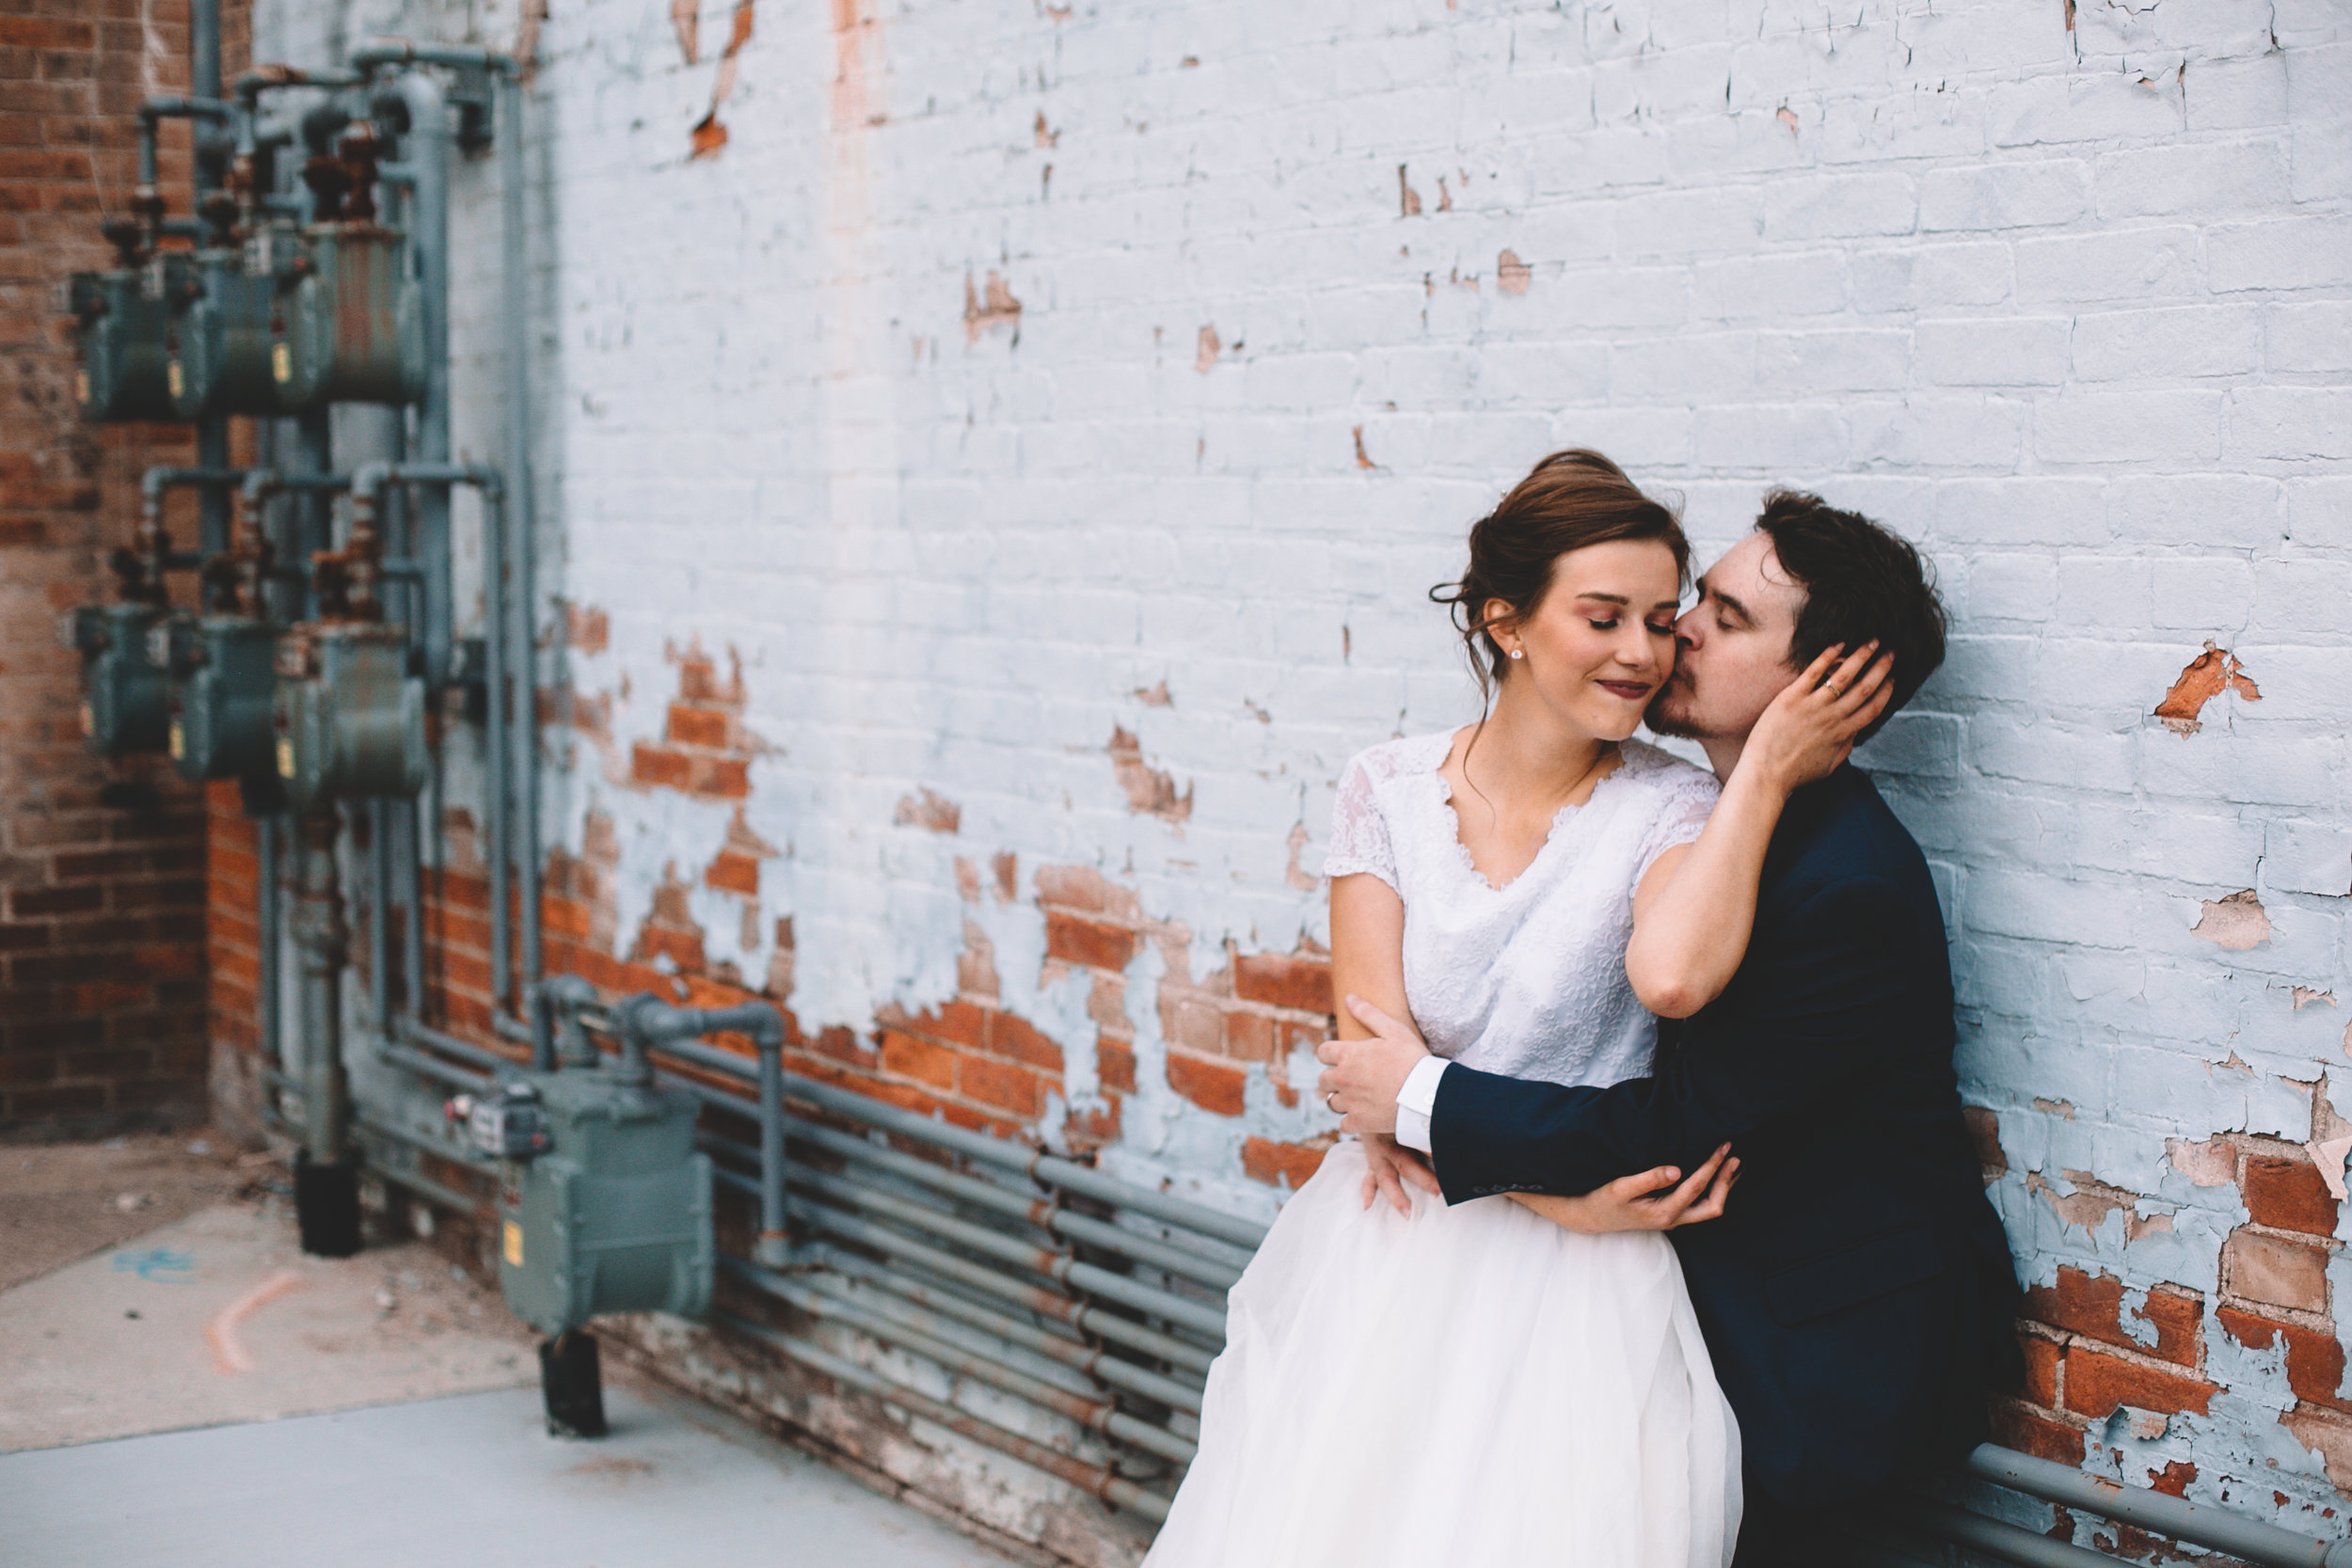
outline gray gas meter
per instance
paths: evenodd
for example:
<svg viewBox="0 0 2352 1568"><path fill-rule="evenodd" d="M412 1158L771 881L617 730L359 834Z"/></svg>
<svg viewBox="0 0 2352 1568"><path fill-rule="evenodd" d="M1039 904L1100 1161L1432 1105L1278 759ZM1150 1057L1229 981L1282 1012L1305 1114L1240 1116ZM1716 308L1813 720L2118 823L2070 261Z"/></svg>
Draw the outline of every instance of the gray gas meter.
<svg viewBox="0 0 2352 1568"><path fill-rule="evenodd" d="M209 616L194 623L175 654L167 751L179 774L191 781L268 776L276 771L274 708L278 630L262 621L239 616Z"/></svg>
<svg viewBox="0 0 2352 1568"><path fill-rule="evenodd" d="M272 367L280 304L278 280L270 275L249 276L244 250L215 249L198 252L192 262L193 283L184 301L178 301L168 327L167 377L171 403L179 418L191 420L218 415L271 415L279 412L278 386Z"/></svg>
<svg viewBox="0 0 2352 1568"><path fill-rule="evenodd" d="M303 231L299 279L282 302L282 328L272 345L273 373L284 406L302 409L334 402L405 404L421 399L426 376L422 291L410 270L408 250L403 234L366 221L316 224Z"/></svg>
<svg viewBox="0 0 2352 1568"><path fill-rule="evenodd" d="M76 608L65 623L66 637L83 658L82 727L91 751L109 756L152 753L166 750L169 705L168 673L150 660L151 634L167 623L167 610L138 602Z"/></svg>
<svg viewBox="0 0 2352 1568"><path fill-rule="evenodd" d="M507 1161L500 1202L500 1281L509 1307L544 1334L559 1336L600 1313L653 1309L696 1318L708 1307L714 1266L711 1164L692 1147L698 1101L688 1091L635 1082L628 1068L578 1068L521 1076L537 1105L530 1112L511 1088L498 1098L494 1117L471 1108L477 1135L492 1132L504 1144L518 1126L544 1132L546 1152Z"/></svg>
<svg viewBox="0 0 2352 1568"><path fill-rule="evenodd" d="M68 286L68 306L74 319L82 362L75 378L76 403L84 418L101 421L170 420L176 418L168 386L167 275L171 263L160 256L146 267L73 275Z"/></svg>
<svg viewBox="0 0 2352 1568"><path fill-rule="evenodd" d="M422 680L408 673L405 632L398 626L356 622L298 625L277 643L273 715L276 771L294 804L304 808L323 800L358 797L414 796L425 783L428 768L424 722L425 693Z"/></svg>

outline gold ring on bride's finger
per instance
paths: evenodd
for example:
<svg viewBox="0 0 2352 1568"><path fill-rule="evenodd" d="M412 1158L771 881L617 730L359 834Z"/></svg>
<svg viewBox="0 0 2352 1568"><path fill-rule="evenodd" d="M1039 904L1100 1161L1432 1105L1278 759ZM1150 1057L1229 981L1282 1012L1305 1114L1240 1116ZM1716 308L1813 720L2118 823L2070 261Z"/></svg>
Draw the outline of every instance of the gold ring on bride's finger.
<svg viewBox="0 0 2352 1568"><path fill-rule="evenodd" d="M1337 1115L1336 1107L1333 1102L1336 1091L1327 1091L1323 1097L1326 1102L1327 1109Z"/></svg>

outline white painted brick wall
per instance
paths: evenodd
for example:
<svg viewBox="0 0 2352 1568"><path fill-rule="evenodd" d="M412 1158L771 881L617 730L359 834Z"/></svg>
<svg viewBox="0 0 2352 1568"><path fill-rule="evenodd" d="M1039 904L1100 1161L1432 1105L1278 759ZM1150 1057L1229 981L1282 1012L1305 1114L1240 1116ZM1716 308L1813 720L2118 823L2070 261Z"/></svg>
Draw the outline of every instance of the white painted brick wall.
<svg viewBox="0 0 2352 1568"><path fill-rule="evenodd" d="M707 112L730 5L705 0L705 59L688 66L657 0L573 0L547 21L533 96L545 519L552 590L611 616L612 648L564 669L583 693L612 695L617 753L660 731L678 648L739 657L759 757L745 820L769 844L761 909L796 921L796 1011L811 1029L946 997L968 919L987 929L1011 1006L1062 1040L1075 1090L1093 1071L1083 994L1041 973L1037 911L958 898L954 859L1096 864L1210 952L1283 950L1324 930L1321 895L1285 879L1295 823L1312 871L1341 763L1380 736L1459 721L1472 707L1444 621L1421 592L1457 569L1464 526L1546 450L1592 443L1686 500L1705 556L1738 537L1767 483L1801 484L1878 515L1931 550L1956 610L1950 662L1867 759L1936 864L1955 933L1967 1095L1997 1114L2010 1171L1994 1189L2031 1283L2069 1265L2215 1293L2235 1192L2191 1187L2166 1150L2230 1130L2314 1138L2310 1089L2352 1073L2342 1009L2290 1005L2290 989L2347 990L2345 735L2352 704L2352 15L2336 0L2079 0L2079 5L1868 0L1835 12L1778 0L1164 4L760 0L714 159L689 161L689 129ZM2340 1501L2318 1459L2278 1423L2293 1399L2275 1354L2243 1352L2205 1317L2210 1370L2231 1392L2141 1455L2195 1462L2191 1497L2305 1515ZM1235 1163L1242 1137L1308 1138L1324 1121L1258 1091L1235 1124L1199 1112L1158 1083L1157 953L1146 948L1127 991L1146 1082L1110 1161L1264 1210ZM574 843L590 810L616 821L625 936L666 869L706 865L727 832L727 807L619 787L584 746L548 786L557 832ZM2263 698L2217 697L2185 739L2149 713L2208 638L2239 657ZM1131 813L1104 750L1116 725L1194 799L1183 824ZM397 20L276 0L260 33L303 56ZM2067 1170L2136 1194L2171 1230L2061 1223ZM2273 925L2267 944L2235 953L2191 935L2203 902L2252 888ZM417 33L512 39L512 0L406 20ZM472 454L497 450L487 347L460 368ZM962 807L952 838L893 824L898 800L927 787ZM714 950L763 974L765 949L730 952L740 901L696 888ZM490 323L494 256L468 258L459 338ZM964 304L993 275L1022 309L966 341ZM467 175L468 234L490 236L488 172ZM1500 287L1503 249L1530 268L1523 293Z"/></svg>

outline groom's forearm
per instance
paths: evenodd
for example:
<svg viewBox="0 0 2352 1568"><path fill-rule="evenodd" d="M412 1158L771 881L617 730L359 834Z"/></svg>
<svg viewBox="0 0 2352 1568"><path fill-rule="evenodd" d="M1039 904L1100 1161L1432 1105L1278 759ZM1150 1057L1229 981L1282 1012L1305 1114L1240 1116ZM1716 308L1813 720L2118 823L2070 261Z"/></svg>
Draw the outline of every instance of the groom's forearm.
<svg viewBox="0 0 2352 1568"><path fill-rule="evenodd" d="M1690 1090L1688 1081L1634 1080L1601 1088L1547 1084L1506 1078L1453 1064L1438 1082L1431 1119L1432 1161L1449 1203L1518 1190L1576 1196L1625 1176L1669 1164L1694 1169L1728 1133Z"/></svg>

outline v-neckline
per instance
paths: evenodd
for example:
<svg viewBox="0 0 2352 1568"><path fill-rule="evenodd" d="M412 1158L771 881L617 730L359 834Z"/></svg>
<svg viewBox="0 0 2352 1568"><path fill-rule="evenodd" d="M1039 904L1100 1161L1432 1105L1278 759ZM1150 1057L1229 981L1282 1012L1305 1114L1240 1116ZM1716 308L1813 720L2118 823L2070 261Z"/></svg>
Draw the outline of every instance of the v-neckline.
<svg viewBox="0 0 2352 1568"><path fill-rule="evenodd" d="M1469 725L1443 734L1445 744L1430 772L1438 787L1438 802L1450 825L1447 836L1459 864L1476 885L1491 894L1502 895L1523 881L1560 839L1563 826L1592 804L1601 789L1624 772L1629 759L1622 742L1615 743L1614 764L1594 781L1582 800L1566 802L1556 810L1547 829L1544 840L1525 864L1504 881L1497 883L1479 868L1461 833L1461 823L1451 783L1442 769L1452 755L1454 743Z"/></svg>

